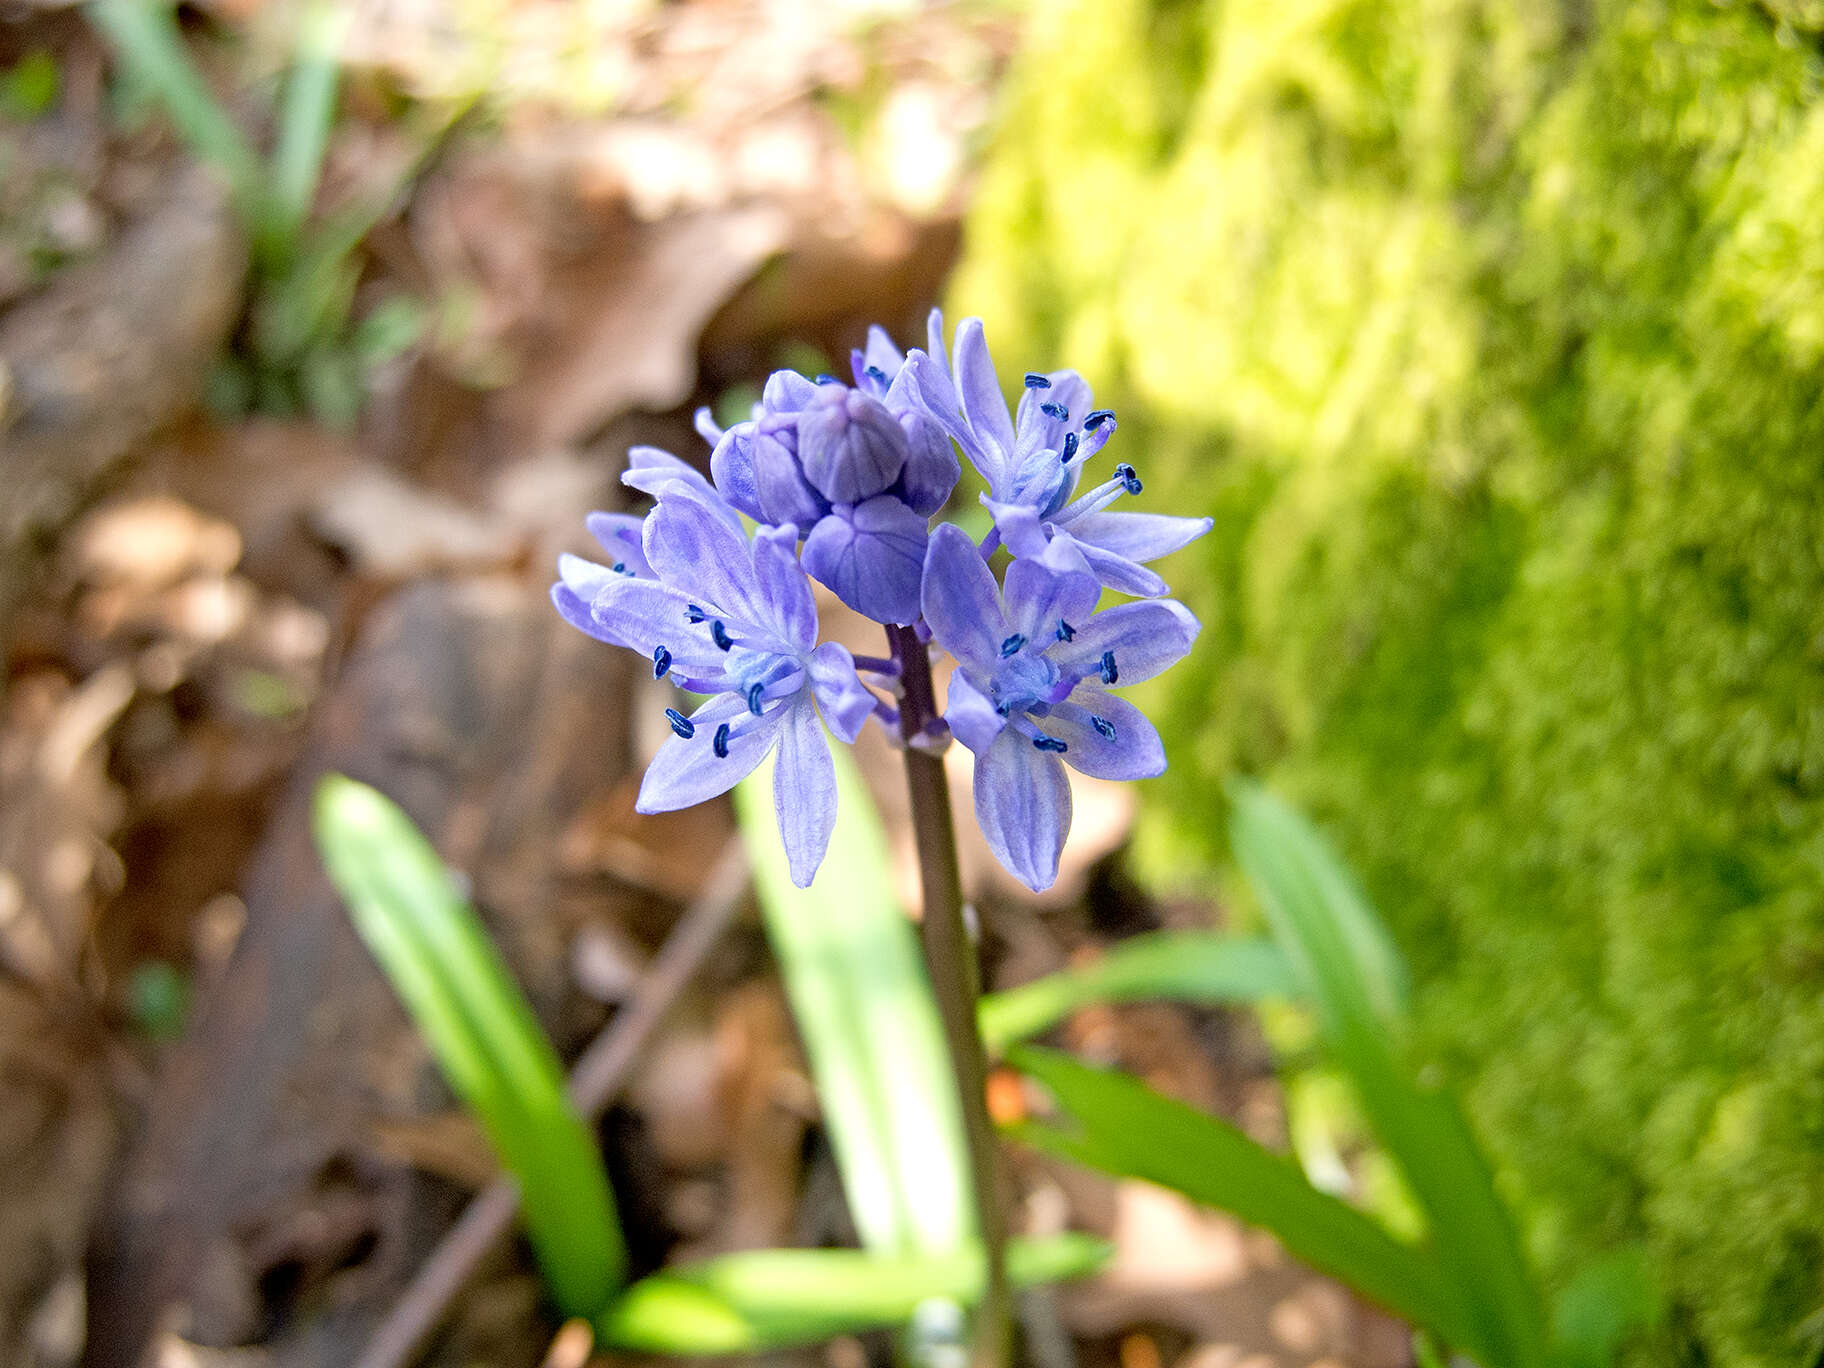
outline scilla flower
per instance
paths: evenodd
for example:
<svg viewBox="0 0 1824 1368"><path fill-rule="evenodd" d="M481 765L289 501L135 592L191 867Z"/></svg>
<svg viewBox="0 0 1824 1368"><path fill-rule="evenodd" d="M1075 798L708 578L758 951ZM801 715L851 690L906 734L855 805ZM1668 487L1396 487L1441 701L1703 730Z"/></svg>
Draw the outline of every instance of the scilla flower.
<svg viewBox="0 0 1824 1368"><path fill-rule="evenodd" d="M910 623L918 617L920 584L929 518L944 504L960 473L960 465L943 433L901 387L863 367L864 388L851 388L828 376L814 382L788 370L772 374L753 419L722 431L705 412L698 414L698 428L714 445L710 466L717 487L735 508L764 523L793 526L804 541L803 567L853 609L881 623Z"/></svg>
<svg viewBox="0 0 1824 1368"><path fill-rule="evenodd" d="M1194 541L1212 527L1211 519L1107 511L1120 497L1141 493L1142 483L1131 465L1117 465L1110 479L1077 496L1084 466L1099 452L1117 427L1113 411L1094 408L1090 387L1074 370L1027 374L1016 417L1010 417L978 318L965 319L956 331L953 366L945 360L941 313L932 311L928 352L913 351L906 359L902 377L909 395L956 441L989 485L983 501L994 515L999 538L1016 557L1039 556L1052 540L1062 537L1074 542L1100 583L1119 592L1149 597L1167 593L1166 581L1144 566Z"/></svg>
<svg viewBox="0 0 1824 1368"><path fill-rule="evenodd" d="M980 827L1001 864L1036 892L1052 885L1071 820L1071 799L1064 763L1097 778L1125 780L1157 776L1167 764L1158 734L1138 709L1108 690L1154 676L1189 652L1200 626L1184 606L1168 599L1129 603L1096 612L1101 584L1069 542L1055 542L1039 557L1016 559L1006 568L1004 591L970 537L948 523L937 528L930 539L922 591L923 614L936 642L956 659L945 716L954 735L975 754L974 799Z"/></svg>
<svg viewBox="0 0 1824 1368"><path fill-rule="evenodd" d="M775 807L793 879L808 887L828 845L835 818L835 775L823 727L851 743L875 706L846 649L832 642L817 646L817 616L809 583L794 553L799 532L792 525L760 527L750 542L734 513L706 483L674 472L656 477L658 505L644 520L639 564L629 556L608 567L564 556L552 600L566 620L599 639L636 650L651 661L655 677L669 677L689 692L712 695L689 714L667 709L672 732L645 773L635 810L650 813L687 807L725 793L776 748ZM600 514L590 525L612 552L621 546L625 524ZM667 470L663 462L635 461L635 470Z"/></svg>

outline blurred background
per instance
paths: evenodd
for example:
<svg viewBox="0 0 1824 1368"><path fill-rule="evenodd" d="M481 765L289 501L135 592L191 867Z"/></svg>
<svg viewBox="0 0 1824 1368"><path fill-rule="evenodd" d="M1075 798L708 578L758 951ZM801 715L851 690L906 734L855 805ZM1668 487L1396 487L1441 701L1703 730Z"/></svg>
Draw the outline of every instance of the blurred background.
<svg viewBox="0 0 1824 1368"><path fill-rule="evenodd" d="M1158 511L1212 514L1216 530L1165 568L1206 629L1192 658L1149 688L1173 768L1138 797L1085 783L1060 885L1036 901L966 850L992 983L1018 983L1146 928L1248 923L1223 844L1225 775L1256 774L1314 814L1361 876L1415 972L1411 1053L1462 1097L1549 1294L1594 1265L1643 1307L1618 1363L1804 1368L1824 1361L1824 40L1819 0L851 0L360 0L349 4L0 1L0 1363L235 1368L345 1365L491 1167L322 877L305 818L315 777L339 768L398 796L460 871L549 1030L573 1054L625 999L732 829L722 804L655 819L631 811L664 704L639 663L565 629L545 599L556 553L584 549L583 512L625 506L617 474L634 442L707 461L692 410L740 417L773 367L839 371L871 321L916 344L931 304L983 316L1003 374L1070 364L1091 380ZM843 1201L763 933L748 918L716 949L604 1127L636 1261L844 1236ZM1412 1361L1401 1329L1228 1218L1023 1154L1014 1163L1016 1225L1111 1234L1111 1269L1054 1295L1033 1355L1048 1368L1392 1368ZM1160 1005L1079 1012L1064 1041L1235 1122L1399 1228L1409 1206L1301 1022ZM556 1329L522 1249L494 1259L431 1351L436 1364L537 1364ZM904 858L898 773L883 745L860 753ZM860 1368L880 1347L843 1339L795 1361Z"/></svg>

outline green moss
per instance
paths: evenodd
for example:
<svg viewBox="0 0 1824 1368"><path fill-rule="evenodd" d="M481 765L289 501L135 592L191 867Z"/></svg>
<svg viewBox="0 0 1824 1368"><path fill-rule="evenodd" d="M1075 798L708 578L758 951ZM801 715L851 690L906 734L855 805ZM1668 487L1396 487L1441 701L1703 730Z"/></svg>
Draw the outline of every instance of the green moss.
<svg viewBox="0 0 1824 1368"><path fill-rule="evenodd" d="M1328 821L1398 930L1421 981L1422 1047L1461 1084L1542 1268L1556 1287L1618 1243L1643 1241L1669 1308L1668 1328L1631 1361L1789 1366L1817 1342L1824 1306L1824 388L1824 102L1815 4L1498 0L1230 0L1199 5L1088 1L1040 8L978 201L953 298L983 315L1006 365L1078 364L1124 412L1120 442L1164 507L1207 507L1218 527L1169 574L1208 625L1196 659L1161 683L1174 771L1157 786L1146 846L1207 869L1221 862L1218 778L1232 768L1262 773Z"/></svg>

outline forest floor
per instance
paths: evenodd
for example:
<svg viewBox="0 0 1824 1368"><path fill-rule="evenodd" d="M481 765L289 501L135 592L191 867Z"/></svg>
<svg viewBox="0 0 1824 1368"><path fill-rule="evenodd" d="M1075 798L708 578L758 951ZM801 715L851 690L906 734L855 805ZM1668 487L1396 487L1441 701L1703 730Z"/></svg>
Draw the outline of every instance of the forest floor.
<svg viewBox="0 0 1824 1368"><path fill-rule="evenodd" d="M493 60L513 93L448 134L364 242L353 312L410 297L429 322L362 374L369 398L352 427L285 414L285 395L232 419L202 403L222 348L247 345L246 245L228 199L154 120L122 118L102 49L74 12L51 4L0 11L0 647L0 1361L43 1368L338 1368L349 1363L493 1168L484 1140L452 1102L325 881L308 837L307 800L318 775L340 769L396 795L465 877L505 955L568 1058L616 1016L732 833L725 804L652 819L630 806L664 703L637 663L564 627L545 597L559 551L588 551L581 514L624 505L617 473L636 442L706 460L692 410L740 402L774 366L838 370L871 321L914 341L959 247L959 214L1014 30L1004 13L952 7L831 31L811 5L711 2L607 7L587 67L600 99L577 97L575 54L544 4L520 7ZM761 927L744 913L673 1006L602 1126L639 1270L693 1254L846 1238L841 1191ZM1162 1192L1014 1153L1015 1226L1089 1229L1114 1240L1110 1269L1026 1305L1030 1358L1045 1368L1394 1368L1411 1360L1399 1328L1287 1259L1268 1238ZM1156 902L1125 874L1130 796L1088 782L1060 885L1038 900L1009 883L976 841L964 850L993 986L1022 982L1142 929L1210 924L1209 904ZM1080 1012L1060 1039L1283 1146L1285 1121L1270 1054L1243 1014L1143 1005ZM411 4L373 4L357 27L322 194L331 201L413 161L396 110L475 56ZM507 1247L455 1301L424 1361L443 1365L572 1363L523 1249ZM220 3L191 21L213 75L261 49L260 6ZM859 753L913 889L897 764L883 741ZM883 1343L846 1340L786 1359L849 1368L880 1359ZM838 638L872 644L828 604Z"/></svg>

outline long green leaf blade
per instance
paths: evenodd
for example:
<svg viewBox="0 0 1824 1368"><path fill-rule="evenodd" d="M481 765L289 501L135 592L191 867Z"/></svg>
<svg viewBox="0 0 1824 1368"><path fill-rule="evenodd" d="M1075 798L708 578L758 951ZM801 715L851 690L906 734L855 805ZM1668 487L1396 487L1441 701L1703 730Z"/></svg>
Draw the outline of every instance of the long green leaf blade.
<svg viewBox="0 0 1824 1368"><path fill-rule="evenodd" d="M1394 1158L1425 1212L1434 1245L1474 1323L1474 1336L1453 1341L1493 1368L1536 1368L1547 1361L1544 1313L1509 1216L1495 1191L1491 1174L1461 1112L1447 1093L1422 1088L1395 1054L1395 1033L1402 1024L1403 976L1393 944L1339 860L1305 819L1256 784L1233 782L1230 843L1318 1016L1327 1046L1353 1082L1373 1132Z"/></svg>
<svg viewBox="0 0 1824 1368"><path fill-rule="evenodd" d="M477 1116L520 1189L526 1229L559 1305L570 1314L593 1315L605 1306L624 1277L625 1255L610 1187L592 1134L564 1099L561 1064L475 915L429 844L399 808L373 788L331 774L320 782L313 806L313 827L326 867L349 908L354 924L419 1027L458 1097Z"/></svg>
<svg viewBox="0 0 1824 1368"><path fill-rule="evenodd" d="M1097 961L983 997L978 1011L985 1047L992 1053L1045 1031L1079 1008L1095 1003L1163 999L1213 1006L1292 996L1296 984L1283 953L1271 941L1197 930L1139 935L1112 947Z"/></svg>
<svg viewBox="0 0 1824 1368"><path fill-rule="evenodd" d="M886 841L872 799L844 749L835 749L839 813L827 857L811 889L793 885L777 829L770 762L736 788L735 799L761 909L803 1040L857 1230L866 1249L879 1254L946 1253L977 1237L962 1125L938 1013L913 928L900 908L892 886Z"/></svg>
<svg viewBox="0 0 1824 1368"><path fill-rule="evenodd" d="M1114 1175L1151 1181L1271 1231L1296 1257L1346 1282L1387 1309L1456 1340L1468 1332L1460 1304L1441 1269L1428 1255L1396 1241L1367 1216L1311 1186L1294 1162L1265 1150L1226 1122L1155 1093L1130 1076L1090 1068L1063 1054L1031 1046L1010 1051L1009 1062L1045 1086L1066 1115L1063 1124L1023 1123L1009 1131L1015 1139L1052 1154Z"/></svg>
<svg viewBox="0 0 1824 1368"><path fill-rule="evenodd" d="M328 0L312 0L300 14L292 64L278 110L276 147L273 152L264 247L272 261L282 262L293 254L300 231L312 207L335 117L342 42L353 12Z"/></svg>
<svg viewBox="0 0 1824 1368"><path fill-rule="evenodd" d="M794 1346L908 1321L921 1303L936 1298L971 1303L979 1294L983 1268L978 1244L948 1253L886 1256L845 1249L773 1250L736 1254L662 1272L635 1284L596 1322L601 1341L621 1349L678 1355L741 1354ZM1026 1287L1092 1274L1108 1259L1108 1246L1090 1237L1074 1234L1039 1240L1013 1240L1008 1247L1008 1275L1015 1287Z"/></svg>

